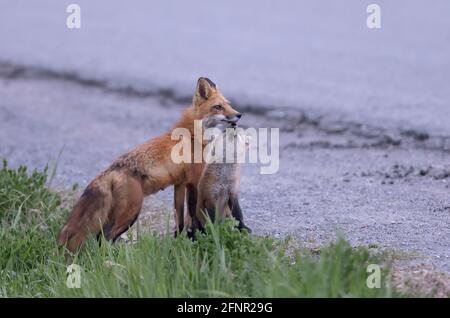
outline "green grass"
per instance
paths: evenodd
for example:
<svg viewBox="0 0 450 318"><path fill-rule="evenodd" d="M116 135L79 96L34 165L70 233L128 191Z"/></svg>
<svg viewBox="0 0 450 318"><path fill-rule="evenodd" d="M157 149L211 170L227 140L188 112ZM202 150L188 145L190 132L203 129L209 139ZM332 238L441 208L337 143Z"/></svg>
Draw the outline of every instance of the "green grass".
<svg viewBox="0 0 450 318"><path fill-rule="evenodd" d="M100 246L92 238L82 251L68 262L63 253L56 245L55 238L69 211L60 195L48 190L47 169L41 172L35 171L28 175L25 166L16 170L8 169L5 163L0 173L0 297L389 297L399 295L389 288L389 268L382 269L382 288L369 289L366 285L367 274L366 269L368 264L383 261L371 255L366 248L352 248L343 238L321 249L319 254L289 247L289 240L258 237L235 231L233 221L207 225L207 235L200 235L198 240L194 243L184 236L174 238L170 235L142 234L135 244L121 242L114 244L104 243ZM81 288L70 289L66 285L67 275L66 268L71 261L82 267Z"/></svg>

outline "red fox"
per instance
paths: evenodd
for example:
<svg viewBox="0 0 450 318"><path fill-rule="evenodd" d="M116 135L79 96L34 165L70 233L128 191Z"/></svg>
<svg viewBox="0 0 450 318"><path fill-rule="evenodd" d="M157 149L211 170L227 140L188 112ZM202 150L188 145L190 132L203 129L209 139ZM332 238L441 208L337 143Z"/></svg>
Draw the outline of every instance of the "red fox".
<svg viewBox="0 0 450 318"><path fill-rule="evenodd" d="M134 223L140 212L144 197L157 192L171 185L175 186L175 207L176 211L175 220L179 229L184 227L183 222L183 207L179 203L179 199L183 194L183 203L187 174L191 169L190 163L174 163L171 157L171 148L179 142L171 139L171 131L176 128L187 128L194 137L194 120L201 120L216 115L223 115L226 121L236 123L242 115L233 108L214 83L207 78L201 77L197 83L192 105L184 111L181 118L170 131L150 140L118 158L111 166L97 176L87 187L75 205L67 222L61 230L57 240L59 245L64 246L70 251L77 251L83 244L89 235L98 235L103 232L106 239L114 241Z"/></svg>
<svg viewBox="0 0 450 318"><path fill-rule="evenodd" d="M212 148L209 152L220 152L219 162L206 163L197 186L197 202L195 212L196 219L193 223L193 232L197 228L203 231L205 223L205 214L206 212L213 222L216 215L221 219L228 217L233 217L239 222L237 227L241 230L244 229L251 233L251 229L244 224L243 215L238 198L240 178L240 166L237 159L239 153L245 150L249 140L249 136L247 136L241 131L237 129L235 123L230 124L223 121L220 115L216 115L204 120L203 123L204 128L208 128L213 127L218 129L222 132L215 136L211 143ZM232 147L231 158L226 158L228 147Z"/></svg>

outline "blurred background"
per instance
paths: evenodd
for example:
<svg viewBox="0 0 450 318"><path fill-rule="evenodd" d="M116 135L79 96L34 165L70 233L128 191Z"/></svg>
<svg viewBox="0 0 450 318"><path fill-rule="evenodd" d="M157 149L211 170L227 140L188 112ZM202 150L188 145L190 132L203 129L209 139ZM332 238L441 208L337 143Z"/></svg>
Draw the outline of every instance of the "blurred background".
<svg viewBox="0 0 450 318"><path fill-rule="evenodd" d="M257 234L283 235L293 234L305 242L324 242L341 229L353 243L374 243L418 251L449 271L450 263L447 241L450 235L449 154L450 146L450 1L444 0L255 1L126 1L110 0L36 1L0 0L0 158L7 158L12 166L22 164L41 168L47 163L54 165L59 154L57 181L64 188L76 183L83 186L120 154L171 127L191 98L199 75L211 78L243 114L242 126L280 127L281 158L279 174L260 176L258 168L244 167L242 180L242 202L249 224ZM381 29L369 29L366 24L368 4L375 2L381 6ZM66 8L71 2L81 6L81 29L68 29ZM172 191L168 189L156 197L170 210Z"/></svg>
<svg viewBox="0 0 450 318"><path fill-rule="evenodd" d="M450 3L445 0L430 1L418 0L376 1L381 7L382 29L368 29L366 7L374 1L349 0L342 3L335 1L182 1L135 1L126 4L122 1L80 0L82 29L68 29L65 23L68 15L65 11L70 1L39 0L34 2L1 0L0 5L0 61L31 66L38 66L58 72L73 72L84 78L106 81L112 85L131 86L146 92L154 92L160 89L170 90L177 96L190 98L196 78L207 75L222 86L229 97L241 103L273 107L282 106L295 107L359 120L368 119L418 125L437 132L450 133L448 122L450 93Z"/></svg>

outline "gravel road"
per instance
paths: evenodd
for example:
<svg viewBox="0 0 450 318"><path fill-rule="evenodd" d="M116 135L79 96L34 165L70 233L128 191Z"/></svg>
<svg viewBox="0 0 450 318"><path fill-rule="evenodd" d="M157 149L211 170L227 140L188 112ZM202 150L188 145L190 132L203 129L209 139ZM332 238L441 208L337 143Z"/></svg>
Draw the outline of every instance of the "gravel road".
<svg viewBox="0 0 450 318"><path fill-rule="evenodd" d="M257 235L295 236L302 242L315 246L333 239L337 233L342 233L354 243L399 250L418 255L417 261L434 264L441 270L450 271L448 240L450 236L450 167L448 163L448 150L429 148L428 139L416 132L393 134L380 128L341 122L328 122L306 117L295 110L285 110L263 114L246 113L242 121L243 127L280 127L280 171L275 175L260 175L258 165L246 164L242 170L242 204L248 224ZM76 182L82 187L116 157L134 146L169 129L184 106L164 97L140 96L121 91L110 91L58 78L17 76L7 76L4 67L0 81L0 118L2 125L0 132L0 157L5 157L14 165L25 164L31 167L42 167L47 163L53 164L61 151L56 184L67 188ZM161 218L161 210L171 213L173 189L167 189L148 199L143 215L143 219Z"/></svg>
<svg viewBox="0 0 450 318"><path fill-rule="evenodd" d="M433 264L440 270L450 272L450 124L450 25L448 1L377 1L382 7L382 29L374 31L365 27L367 2L349 0L344 7L333 1L286 1L281 5L268 1L248 1L244 7L235 1L207 2L165 1L155 5L145 1L136 1L125 7L121 1L78 1L82 9L82 29L69 31L65 26L67 3L42 0L37 4L17 0L0 2L0 157L6 157L14 167L22 164L41 168L47 163L53 164L61 151L56 184L67 189L76 182L82 187L120 154L169 128L189 101L197 76L207 76L217 82L223 91L245 115L242 120L243 127L280 127L280 171L273 175L260 175L258 165L244 165L242 172L242 205L249 225L257 235L293 236L310 245L319 245L332 239L341 231L352 243L400 250L418 257L410 261ZM172 204L172 188L147 199L142 216L145 221L160 217L161 211L170 213Z"/></svg>

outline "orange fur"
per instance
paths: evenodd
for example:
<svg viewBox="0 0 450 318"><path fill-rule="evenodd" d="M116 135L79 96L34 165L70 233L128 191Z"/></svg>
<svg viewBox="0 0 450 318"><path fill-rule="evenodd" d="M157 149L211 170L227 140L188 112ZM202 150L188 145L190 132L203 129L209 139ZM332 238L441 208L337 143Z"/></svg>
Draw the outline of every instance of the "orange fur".
<svg viewBox="0 0 450 318"><path fill-rule="evenodd" d="M185 110L179 120L170 131L150 140L118 158L111 166L95 178L88 186L74 207L68 220L60 232L58 239L58 244L73 252L80 248L90 234L97 235L103 231L106 239L114 240L130 227L139 215L144 197L154 193L171 185L175 185L175 205L176 213L175 218L178 228L182 227L185 187L189 184L196 187L198 182L193 177L191 173L191 164L185 163L174 163L171 158L172 147L180 141L171 139L171 131L176 128L186 128L194 135L194 120L200 120L216 114L222 114L230 118L239 114L229 103L211 81L205 78L199 78L192 105ZM220 108L214 107L220 104Z"/></svg>

